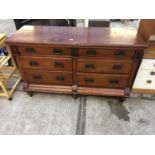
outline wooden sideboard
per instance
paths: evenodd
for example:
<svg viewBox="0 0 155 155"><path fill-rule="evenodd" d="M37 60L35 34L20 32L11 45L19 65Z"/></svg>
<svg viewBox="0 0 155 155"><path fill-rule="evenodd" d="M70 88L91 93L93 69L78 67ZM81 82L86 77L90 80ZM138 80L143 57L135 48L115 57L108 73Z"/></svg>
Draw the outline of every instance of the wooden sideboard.
<svg viewBox="0 0 155 155"><path fill-rule="evenodd" d="M10 48L21 73L24 83L24 90L30 93L35 92L44 92L61 93L72 94L75 98L79 94L101 95L110 96L126 97L129 96L132 85L143 56L144 50L147 46L146 42L140 34L134 29L126 28L98 28L92 27L88 28L66 27L35 26L34 26L24 26L5 41Z"/></svg>

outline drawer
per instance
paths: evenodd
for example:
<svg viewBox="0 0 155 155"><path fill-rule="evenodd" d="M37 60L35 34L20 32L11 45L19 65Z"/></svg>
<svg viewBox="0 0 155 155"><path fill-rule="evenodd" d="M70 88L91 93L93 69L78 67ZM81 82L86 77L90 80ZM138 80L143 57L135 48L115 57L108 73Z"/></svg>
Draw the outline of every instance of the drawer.
<svg viewBox="0 0 155 155"><path fill-rule="evenodd" d="M71 49L69 48L61 47L57 47L41 46L17 46L19 54L20 52L20 54L37 55L35 54L44 55L48 55L63 56L71 56Z"/></svg>
<svg viewBox="0 0 155 155"><path fill-rule="evenodd" d="M154 78L155 80L155 69L153 70L154 69L150 70L152 69L147 70L143 69L139 69L137 75L137 77L142 78L146 77L147 78Z"/></svg>
<svg viewBox="0 0 155 155"><path fill-rule="evenodd" d="M78 59L77 64L78 73L79 72L86 72L103 73L119 73L126 74L130 72L132 65L133 61L131 60L103 60L87 59Z"/></svg>
<svg viewBox="0 0 155 155"><path fill-rule="evenodd" d="M30 57L22 56L24 57L20 57L21 63L23 68L26 69L46 69L56 71L72 71L72 59L70 58L55 58L41 57L43 58L37 57Z"/></svg>
<svg viewBox="0 0 155 155"><path fill-rule="evenodd" d="M135 50L130 49L132 50L128 49L114 49L98 48L79 48L78 51L78 56L85 57L98 57L113 58L132 58L135 52L133 51Z"/></svg>
<svg viewBox="0 0 155 155"><path fill-rule="evenodd" d="M82 73L78 73L77 76L77 82L79 86L97 87L108 88L125 88L127 85L128 79L128 75L114 75L102 74Z"/></svg>
<svg viewBox="0 0 155 155"><path fill-rule="evenodd" d="M72 73L68 72L55 72L40 70L24 70L24 75L23 80L29 82L29 83L44 84L62 85L72 85Z"/></svg>
<svg viewBox="0 0 155 155"><path fill-rule="evenodd" d="M148 69L155 70L155 59L143 59L140 66L140 69Z"/></svg>
<svg viewBox="0 0 155 155"><path fill-rule="evenodd" d="M155 89L155 71L148 70L144 70L140 69L138 72L138 73L134 82L133 88L138 89Z"/></svg>

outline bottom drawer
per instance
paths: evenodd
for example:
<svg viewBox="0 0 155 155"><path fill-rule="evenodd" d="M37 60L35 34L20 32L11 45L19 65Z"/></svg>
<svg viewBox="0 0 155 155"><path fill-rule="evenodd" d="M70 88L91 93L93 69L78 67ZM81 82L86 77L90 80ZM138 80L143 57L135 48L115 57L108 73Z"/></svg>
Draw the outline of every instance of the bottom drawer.
<svg viewBox="0 0 155 155"><path fill-rule="evenodd" d="M100 74L96 74L88 73L90 74L82 73L78 73L77 76L77 81L79 86L97 87L108 88L125 88L127 86L128 80L128 75L116 75Z"/></svg>
<svg viewBox="0 0 155 155"><path fill-rule="evenodd" d="M24 70L24 75L23 80L28 82L30 83L45 84L61 85L72 85L72 73L70 72L55 72L40 70Z"/></svg>

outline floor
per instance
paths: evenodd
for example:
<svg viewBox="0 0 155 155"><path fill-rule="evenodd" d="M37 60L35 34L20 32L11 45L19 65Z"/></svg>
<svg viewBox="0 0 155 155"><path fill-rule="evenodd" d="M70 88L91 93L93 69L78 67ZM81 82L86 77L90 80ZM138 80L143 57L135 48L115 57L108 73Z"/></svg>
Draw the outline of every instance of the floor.
<svg viewBox="0 0 155 155"><path fill-rule="evenodd" d="M93 96L82 96L75 100L69 95L48 94L42 93L35 93L33 97L29 97L25 92L19 90L14 93L13 100L9 101L4 98L0 98L0 134L52 134L57 135L61 134L66 135L87 135L91 134L95 135L106 134L128 134L155 134L155 104L154 100L147 99L133 98L127 99L123 104L119 103L116 99L112 98L101 97Z"/></svg>
<svg viewBox="0 0 155 155"><path fill-rule="evenodd" d="M119 103L116 98L111 98L95 96L80 96L77 100L73 99L70 95L63 95L43 93L35 93L33 97L29 97L26 93L22 91L22 86L20 85L17 89L13 96L13 100L10 101L2 97L0 99L0 134L41 134L64 135L87 135L91 134L96 135L123 134L127 135L132 134L140 135L149 134L155 134L155 95L139 94L132 94L130 98L123 103ZM6 27L2 27L2 22L0 19L0 32L4 31L10 25L11 28L12 21L4 21L10 23ZM11 34L14 30L7 30L7 35Z"/></svg>

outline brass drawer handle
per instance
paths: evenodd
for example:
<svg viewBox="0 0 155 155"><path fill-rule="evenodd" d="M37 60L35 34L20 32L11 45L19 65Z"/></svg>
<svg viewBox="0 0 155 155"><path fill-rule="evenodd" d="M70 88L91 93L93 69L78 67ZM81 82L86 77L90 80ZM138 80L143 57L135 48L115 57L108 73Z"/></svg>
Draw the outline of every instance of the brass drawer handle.
<svg viewBox="0 0 155 155"><path fill-rule="evenodd" d="M92 78L85 78L84 81L88 83L93 83L94 81L94 79Z"/></svg>
<svg viewBox="0 0 155 155"><path fill-rule="evenodd" d="M58 76L57 75L56 80L60 81L64 81L65 80L64 76Z"/></svg>
<svg viewBox="0 0 155 155"><path fill-rule="evenodd" d="M118 84L119 82L119 81L115 79L113 79L109 80L109 83L112 84Z"/></svg>
<svg viewBox="0 0 155 155"><path fill-rule="evenodd" d="M27 48L24 50L28 53L36 53L35 49L33 48Z"/></svg>
<svg viewBox="0 0 155 155"><path fill-rule="evenodd" d="M64 67L64 63L62 62L56 62L54 63L55 67L59 67L58 68L60 67L63 68Z"/></svg>
<svg viewBox="0 0 155 155"><path fill-rule="evenodd" d="M121 58L126 56L126 52L124 51L115 51L114 54L115 56Z"/></svg>
<svg viewBox="0 0 155 155"><path fill-rule="evenodd" d="M39 63L35 61L31 61L28 63L32 66L38 66L39 64Z"/></svg>
<svg viewBox="0 0 155 155"><path fill-rule="evenodd" d="M88 56L95 56L96 55L96 51L94 50L87 50L86 53Z"/></svg>
<svg viewBox="0 0 155 155"><path fill-rule="evenodd" d="M149 73L151 74L149 75L153 75L151 76L155 75L155 72L153 71Z"/></svg>
<svg viewBox="0 0 155 155"><path fill-rule="evenodd" d="M38 80L42 79L42 76L40 75L34 75L33 78L34 79Z"/></svg>
<svg viewBox="0 0 155 155"><path fill-rule="evenodd" d="M87 69L95 69L95 65L93 64L86 64L85 67Z"/></svg>
<svg viewBox="0 0 155 155"><path fill-rule="evenodd" d="M54 48L53 51L54 54L59 55L63 55L64 54L62 50L57 48Z"/></svg>
<svg viewBox="0 0 155 155"><path fill-rule="evenodd" d="M118 70L122 69L122 67L124 66L115 64L111 67L114 69Z"/></svg>

